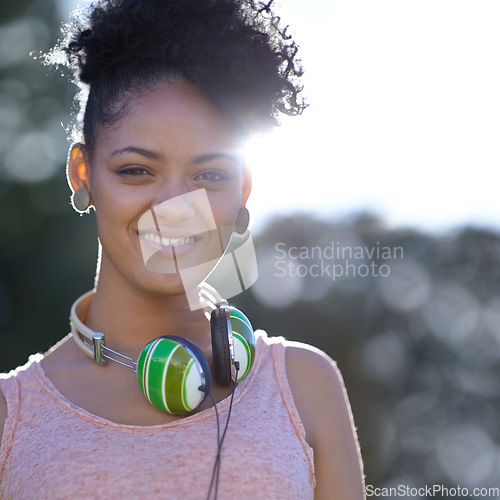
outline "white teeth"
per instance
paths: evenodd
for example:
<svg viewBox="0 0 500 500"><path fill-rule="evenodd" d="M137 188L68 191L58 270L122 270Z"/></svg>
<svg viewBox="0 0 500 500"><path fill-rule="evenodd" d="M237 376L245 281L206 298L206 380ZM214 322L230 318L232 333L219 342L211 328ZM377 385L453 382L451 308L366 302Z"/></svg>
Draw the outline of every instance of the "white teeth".
<svg viewBox="0 0 500 500"><path fill-rule="evenodd" d="M172 247L194 243L195 240L194 236L182 238L166 238L164 237L160 238L160 236L156 234L150 233L141 233L140 236L144 239L159 244L163 246L174 246Z"/></svg>

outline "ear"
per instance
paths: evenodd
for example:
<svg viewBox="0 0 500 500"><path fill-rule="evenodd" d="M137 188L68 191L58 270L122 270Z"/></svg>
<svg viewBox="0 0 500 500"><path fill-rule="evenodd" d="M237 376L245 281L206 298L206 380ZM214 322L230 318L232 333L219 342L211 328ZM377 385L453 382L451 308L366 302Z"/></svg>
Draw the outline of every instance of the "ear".
<svg viewBox="0 0 500 500"><path fill-rule="evenodd" d="M242 175L242 196L241 207L245 206L251 191L252 185L251 171L248 165L244 165Z"/></svg>
<svg viewBox="0 0 500 500"><path fill-rule="evenodd" d="M68 155L67 164L67 181L74 193L79 188L86 188L90 193L90 180L89 176L90 172L90 167L87 154L86 153L84 145L75 142L71 148Z"/></svg>

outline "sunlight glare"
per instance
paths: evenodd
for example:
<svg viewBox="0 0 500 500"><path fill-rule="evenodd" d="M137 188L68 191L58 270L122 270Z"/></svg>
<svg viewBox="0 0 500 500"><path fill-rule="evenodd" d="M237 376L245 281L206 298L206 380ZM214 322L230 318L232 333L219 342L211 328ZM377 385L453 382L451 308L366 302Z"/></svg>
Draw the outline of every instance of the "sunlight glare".
<svg viewBox="0 0 500 500"><path fill-rule="evenodd" d="M255 183L250 201L257 214L309 210L334 217L350 211L373 210L391 223L438 228L469 222L500 225L500 206L497 195L500 149L497 145L500 134L500 65L496 63L500 45L500 3L492 0L481 2L469 0L380 0L339 0L329 3L316 0L314 9L300 19L304 6L296 0L283 3L284 12L289 8L291 26L296 21L298 34L304 41L302 55L305 62L304 84L310 105L302 116L283 120L283 125L272 134L254 143L250 154Z"/></svg>

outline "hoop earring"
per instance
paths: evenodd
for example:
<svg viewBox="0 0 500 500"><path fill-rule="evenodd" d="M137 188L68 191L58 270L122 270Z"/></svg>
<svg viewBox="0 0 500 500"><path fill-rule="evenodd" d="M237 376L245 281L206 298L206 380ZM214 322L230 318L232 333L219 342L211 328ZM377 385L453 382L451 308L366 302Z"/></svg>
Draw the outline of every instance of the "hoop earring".
<svg viewBox="0 0 500 500"><path fill-rule="evenodd" d="M235 231L236 233L241 235L245 233L245 232L248 228L249 222L249 212L247 208L245 207L241 207L238 213L238 215L235 224Z"/></svg>
<svg viewBox="0 0 500 500"><path fill-rule="evenodd" d="M91 203L91 199L89 191L85 188L79 188L72 194L72 202L73 206L78 212L83 213L87 211Z"/></svg>

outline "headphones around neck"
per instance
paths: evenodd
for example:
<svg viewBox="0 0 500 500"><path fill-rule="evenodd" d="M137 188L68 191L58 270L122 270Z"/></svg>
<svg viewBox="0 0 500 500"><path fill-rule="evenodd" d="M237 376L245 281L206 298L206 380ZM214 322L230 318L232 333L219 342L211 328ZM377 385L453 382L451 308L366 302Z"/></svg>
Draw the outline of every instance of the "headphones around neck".
<svg viewBox="0 0 500 500"><path fill-rule="evenodd" d="M161 336L148 343L141 352L137 361L106 347L104 334L90 329L80 319L85 317L95 292L90 291L76 300L71 309L70 319L72 335L78 346L98 364L103 364L110 360L132 369L137 375L140 388L147 399L157 408L170 414L181 415L191 412L203 402L211 390L212 378L208 362L200 349L190 340L177 336ZM213 288L203 282L199 288L199 294L206 316L210 318L214 375L215 380L221 385L228 386L241 380L249 373L255 359L255 335L251 323L241 311L228 305Z"/></svg>

